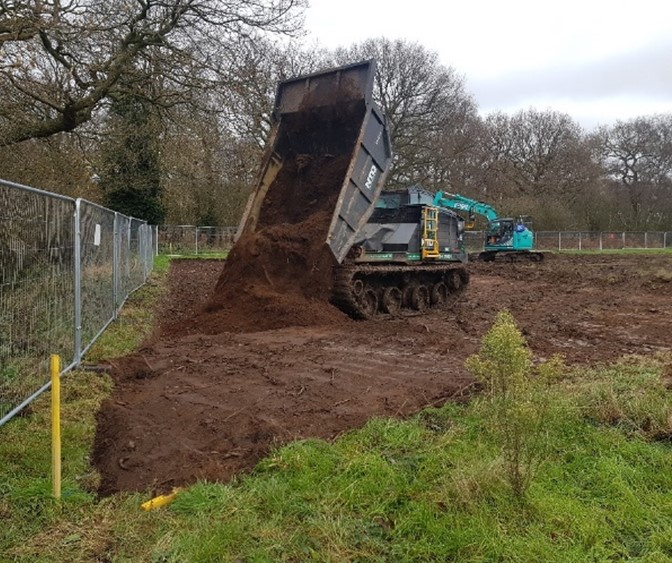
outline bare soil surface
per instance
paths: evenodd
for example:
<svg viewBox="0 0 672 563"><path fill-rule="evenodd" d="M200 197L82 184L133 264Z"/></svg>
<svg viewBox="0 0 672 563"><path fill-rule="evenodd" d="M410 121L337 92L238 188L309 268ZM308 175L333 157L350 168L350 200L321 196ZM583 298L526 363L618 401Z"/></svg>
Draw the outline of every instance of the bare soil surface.
<svg viewBox="0 0 672 563"><path fill-rule="evenodd" d="M272 447L297 439L315 437L329 440L378 416L405 417L425 407L465 398L474 388L463 363L468 355L475 352L498 311L507 307L514 315L537 359L561 352L572 365L606 362L627 354L644 354L672 348L672 256L666 255L550 255L543 263L470 263L471 281L462 300L450 310L409 317L354 322L323 300L317 288L294 295L293 305L274 306L271 298L261 308L242 284L226 304L220 299L227 281L220 261L173 261L169 275L170 293L161 306L155 334L138 353L112 362L115 390L99 411L94 461L102 476L99 494L150 489L156 493L201 479L222 482L253 467ZM212 307L213 295L218 295L218 307Z"/></svg>

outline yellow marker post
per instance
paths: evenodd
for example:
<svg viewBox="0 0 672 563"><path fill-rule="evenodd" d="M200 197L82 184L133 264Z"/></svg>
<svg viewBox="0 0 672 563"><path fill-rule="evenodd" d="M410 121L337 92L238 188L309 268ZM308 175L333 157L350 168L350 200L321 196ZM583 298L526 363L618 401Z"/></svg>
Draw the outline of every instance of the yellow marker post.
<svg viewBox="0 0 672 563"><path fill-rule="evenodd" d="M52 429L52 472L53 494L55 498L60 499L61 495L61 444L60 421L60 357L53 353L50 358L51 388L51 407Z"/></svg>

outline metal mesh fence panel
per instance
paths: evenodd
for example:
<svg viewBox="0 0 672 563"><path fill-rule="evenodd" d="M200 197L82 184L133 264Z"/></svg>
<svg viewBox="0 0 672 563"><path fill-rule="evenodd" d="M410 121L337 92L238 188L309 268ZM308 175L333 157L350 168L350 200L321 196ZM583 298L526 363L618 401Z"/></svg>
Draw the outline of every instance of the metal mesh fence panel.
<svg viewBox="0 0 672 563"><path fill-rule="evenodd" d="M578 242L579 250L600 250L601 240L601 233L597 232L579 232L578 235L579 239Z"/></svg>
<svg viewBox="0 0 672 563"><path fill-rule="evenodd" d="M233 245L237 227L227 226L220 227L184 225L164 225L159 228L158 239L159 253L173 255L199 255L228 252Z"/></svg>
<svg viewBox="0 0 672 563"><path fill-rule="evenodd" d="M617 250L623 248L623 232L601 232L602 248L604 250Z"/></svg>
<svg viewBox="0 0 672 563"><path fill-rule="evenodd" d="M80 262L79 271L81 282L81 325L80 341L83 348L88 347L115 316L114 283L115 279L114 268L114 251L115 213L94 204L82 201L80 205Z"/></svg>
<svg viewBox="0 0 672 563"><path fill-rule="evenodd" d="M118 264L116 302L119 308L129 295L143 284L151 268L148 258L148 254L153 251L152 230L145 222L118 214L116 214L117 230L116 236L118 253Z"/></svg>
<svg viewBox="0 0 672 563"><path fill-rule="evenodd" d="M204 226L197 229L197 254L218 253L227 251L232 247L237 227L218 227Z"/></svg>
<svg viewBox="0 0 672 563"><path fill-rule="evenodd" d="M49 386L49 358L51 354L61 355L64 372L77 365L83 353L111 321L129 294L143 284L153 267L154 245L154 230L142 221L128 218L89 202L69 198L0 180L0 426Z"/></svg>
<svg viewBox="0 0 672 563"><path fill-rule="evenodd" d="M638 249L645 248L645 233L639 232L625 232L623 239L623 248Z"/></svg>
<svg viewBox="0 0 672 563"><path fill-rule="evenodd" d="M129 256L128 279L126 286L126 297L142 285L145 279L145 271L143 259L144 254L142 237L145 233L145 223L137 219L131 218L129 221Z"/></svg>
<svg viewBox="0 0 672 563"><path fill-rule="evenodd" d="M581 237L579 232L561 232L559 238L559 250L580 250Z"/></svg>
<svg viewBox="0 0 672 563"><path fill-rule="evenodd" d="M0 182L0 214L2 218L0 230L0 419L33 393L45 385L49 378L48 359L50 354L55 353L70 359L74 357L74 222L75 202L66 198L46 195L39 191Z"/></svg>
<svg viewBox="0 0 672 563"><path fill-rule="evenodd" d="M672 247L672 232L631 232L615 231L593 232L564 232L553 231L549 232L535 232L535 243L537 248L541 250L601 250L648 249L663 249Z"/></svg>
<svg viewBox="0 0 672 563"><path fill-rule="evenodd" d="M159 253L171 255L186 255L195 253L197 239L195 226L169 225L164 225L159 227Z"/></svg>
<svg viewBox="0 0 672 563"><path fill-rule="evenodd" d="M540 231L535 233L535 247L539 250L558 250L560 243L560 233L556 232L548 231Z"/></svg>
<svg viewBox="0 0 672 563"><path fill-rule="evenodd" d="M116 308L120 308L129 292L131 264L131 251L130 218L121 215L117 215L116 247L117 251L117 262L116 289L115 293L116 301Z"/></svg>
<svg viewBox="0 0 672 563"><path fill-rule="evenodd" d="M658 249L665 248L665 232L645 232L645 248Z"/></svg>

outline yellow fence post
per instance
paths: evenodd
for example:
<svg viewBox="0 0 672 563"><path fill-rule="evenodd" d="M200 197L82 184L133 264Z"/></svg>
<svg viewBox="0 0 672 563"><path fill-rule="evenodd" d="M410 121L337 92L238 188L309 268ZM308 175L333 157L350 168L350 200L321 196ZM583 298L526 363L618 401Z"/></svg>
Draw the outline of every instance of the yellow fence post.
<svg viewBox="0 0 672 563"><path fill-rule="evenodd" d="M52 472L53 494L55 498L60 499L61 495L61 445L60 422L60 355L52 354L50 358L51 388L51 408L52 430Z"/></svg>

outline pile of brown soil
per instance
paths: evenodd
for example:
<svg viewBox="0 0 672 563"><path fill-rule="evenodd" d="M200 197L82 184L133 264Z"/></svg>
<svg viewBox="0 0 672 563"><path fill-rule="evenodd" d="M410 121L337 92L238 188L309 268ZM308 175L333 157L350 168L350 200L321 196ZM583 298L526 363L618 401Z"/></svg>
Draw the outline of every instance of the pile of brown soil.
<svg viewBox="0 0 672 563"><path fill-rule="evenodd" d="M286 327L347 323L348 317L329 303L333 282L334 269L338 264L326 243L330 224L341 189L345 181L365 109L361 103L345 103L282 115L275 152L284 160L263 201L255 231L249 230L237 241L228 258L214 292L203 313L185 324L181 322L165 329L167 334L183 334L185 330L210 334L225 332L248 332Z"/></svg>
<svg viewBox="0 0 672 563"><path fill-rule="evenodd" d="M333 269L338 265L326 242L333 207L337 198L349 161L349 157L310 157L302 156L286 162L271 188L260 215L260 228L255 232L246 234L239 239L227 259L214 292L203 312L190 320L180 322L164 328L164 334L183 334L187 331L214 334L225 332L248 332L294 326L306 326L324 324L340 324L348 322L348 317L328 302L332 291Z"/></svg>

